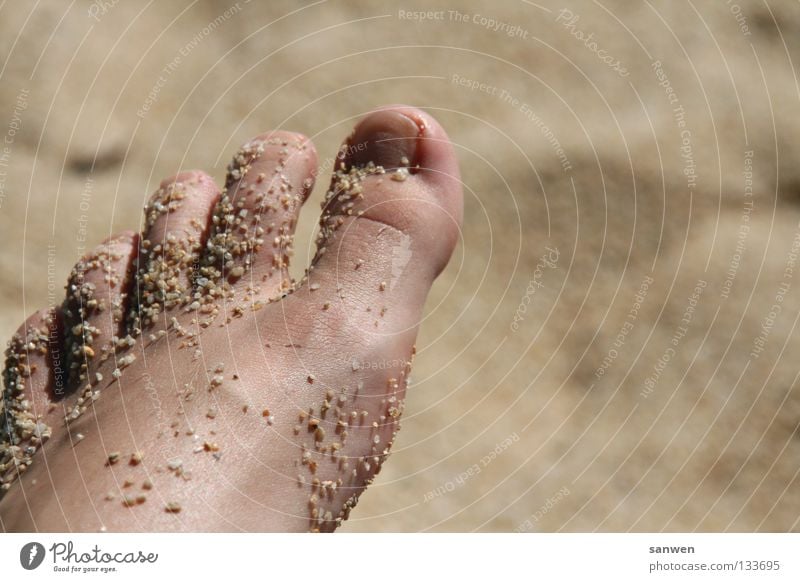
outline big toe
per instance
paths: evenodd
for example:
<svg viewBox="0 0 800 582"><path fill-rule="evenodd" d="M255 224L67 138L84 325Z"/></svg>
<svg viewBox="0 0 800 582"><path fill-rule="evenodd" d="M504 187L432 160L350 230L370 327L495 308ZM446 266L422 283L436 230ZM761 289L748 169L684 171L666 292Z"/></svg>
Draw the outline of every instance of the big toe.
<svg viewBox="0 0 800 582"><path fill-rule="evenodd" d="M357 293L362 299L370 300L369 295L391 293L400 302L422 303L432 282L446 265L458 240L462 214L462 193L457 161L453 147L443 128L429 115L415 108L404 106L392 106L374 111L359 122L340 150L336 169L323 211L318 251L309 278L311 288L334 278L338 296L342 290L358 288L375 292Z"/></svg>

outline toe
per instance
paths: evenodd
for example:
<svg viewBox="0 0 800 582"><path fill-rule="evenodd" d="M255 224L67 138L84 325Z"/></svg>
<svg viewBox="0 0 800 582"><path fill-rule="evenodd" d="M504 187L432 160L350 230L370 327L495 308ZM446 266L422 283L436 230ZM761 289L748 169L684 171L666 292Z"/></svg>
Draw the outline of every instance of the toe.
<svg viewBox="0 0 800 582"><path fill-rule="evenodd" d="M145 228L142 234L137 272L134 315L130 325L135 331L162 321L161 312L191 303L193 287L199 277L203 249L207 239L212 211L220 196L218 188L213 179L202 171L184 172L162 182L145 207Z"/></svg>
<svg viewBox="0 0 800 582"><path fill-rule="evenodd" d="M417 318L431 284L447 263L458 239L462 212L461 186L455 154L444 129L428 115L416 109L399 106L377 110L361 121L340 150L339 165L333 179L321 220L318 250L308 278L308 298L321 296L312 292L317 288L328 287L325 301L349 312L366 312L370 330L392 322L395 329L406 329L410 317Z"/></svg>
<svg viewBox="0 0 800 582"><path fill-rule="evenodd" d="M53 310L43 309L28 318L12 338L7 348L3 381L3 397L0 403L0 478L3 489L7 489L10 482L20 473L26 470L36 449L50 435L54 414L53 402L64 395L65 383L60 348L62 335L60 321Z"/></svg>
<svg viewBox="0 0 800 582"><path fill-rule="evenodd" d="M408 107L394 107L374 112L360 122L342 148L337 168L323 213L317 254L305 282L282 303L283 311L265 314L268 329L285 334L287 346L321 345L313 364L299 360L293 365L298 375L307 373L306 386L325 392L325 398L299 414L310 430L295 426L295 435L306 438L301 476L313 484L310 500L312 529L333 529L355 503L361 491L371 482L388 454L399 423L418 324L429 287L447 263L459 235L462 201L456 158L444 130L429 115ZM316 462L329 454L337 455L338 464Z"/></svg>
<svg viewBox="0 0 800 582"><path fill-rule="evenodd" d="M87 382L94 385L96 379L90 377L90 372L97 364L113 354L116 340L126 335L126 314L128 310L128 295L132 278L138 244L138 235L132 232L124 232L105 241L75 265L68 280L66 299L63 306L65 337L64 347L69 386L74 387Z"/></svg>
<svg viewBox="0 0 800 582"><path fill-rule="evenodd" d="M353 270L346 260L366 261L367 257L350 256L351 252L370 244L383 233L391 229L402 250L415 256L415 273L432 281L446 265L457 241L462 215L461 186L457 162L451 143L444 130L433 118L420 110L403 106L393 106L375 111L361 121L340 149L337 169L327 196L322 218L317 258L327 254L325 268L332 268L331 261L340 270ZM384 263L393 259L396 253L385 256L372 252L374 259ZM332 245L338 246L334 259L329 258Z"/></svg>
<svg viewBox="0 0 800 582"><path fill-rule="evenodd" d="M213 230L208 246L208 258L228 285L245 292L249 299L270 299L290 284L288 270L297 219L302 205L313 187L313 177L317 162L315 148L304 136L295 133L276 131L254 138L241 148L228 169L225 192L215 210Z"/></svg>

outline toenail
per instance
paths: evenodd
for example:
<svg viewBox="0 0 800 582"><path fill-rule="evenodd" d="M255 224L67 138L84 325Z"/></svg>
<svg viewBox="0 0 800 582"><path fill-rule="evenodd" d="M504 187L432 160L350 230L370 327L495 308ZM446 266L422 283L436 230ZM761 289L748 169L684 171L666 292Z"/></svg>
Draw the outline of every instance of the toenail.
<svg viewBox="0 0 800 582"><path fill-rule="evenodd" d="M344 163L346 168L364 166L370 162L388 169L404 167L413 167L417 165L418 139L422 133L420 125L410 117L397 111L388 111L384 110L371 114L359 123L338 156Z"/></svg>

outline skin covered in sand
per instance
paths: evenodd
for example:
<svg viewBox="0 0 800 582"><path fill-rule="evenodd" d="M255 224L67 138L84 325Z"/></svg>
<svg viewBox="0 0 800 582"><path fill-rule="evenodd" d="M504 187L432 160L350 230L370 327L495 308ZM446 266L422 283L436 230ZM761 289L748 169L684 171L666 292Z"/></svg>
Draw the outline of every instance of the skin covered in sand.
<svg viewBox="0 0 800 582"><path fill-rule="evenodd" d="M217 531L222 530L333 531L347 516L388 455L399 424L417 329L428 288L447 262L455 244L461 216L461 195L455 156L442 128L425 113L405 106L378 110L361 121L343 146L323 207L316 255L301 281L290 281L287 270L298 211L312 187L317 158L312 145L298 133L274 132L250 140L233 158L223 192L202 172L188 172L164 181L145 208L145 231L112 238L79 263L69 280L67 298L53 321L60 322L68 388L63 398L54 395L51 349L32 350L22 338L49 316L45 313L26 323L9 351L9 369L17 383L5 389L48 434L44 447L12 421L3 453L7 493L0 503L0 515L7 530ZM397 248L411 254L412 262L397 270ZM36 357L35 372L25 375L23 359ZM401 361L403 366L379 366L380 361Z"/></svg>

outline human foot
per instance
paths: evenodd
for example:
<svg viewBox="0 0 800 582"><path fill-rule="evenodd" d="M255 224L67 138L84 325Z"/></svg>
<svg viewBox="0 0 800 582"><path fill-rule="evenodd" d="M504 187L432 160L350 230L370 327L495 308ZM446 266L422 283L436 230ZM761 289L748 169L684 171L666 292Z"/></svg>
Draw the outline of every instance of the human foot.
<svg viewBox="0 0 800 582"><path fill-rule="evenodd" d="M419 320L428 290L449 259L458 236L462 201L456 159L444 130L420 110L399 106L375 111L361 121L340 150L333 179L323 207L317 253L301 282L290 282L287 269L297 215L312 186L317 162L313 146L301 135L277 131L249 141L235 156L222 194L207 174L186 172L164 182L145 208L145 229L141 236L129 232L110 239L77 265L69 281L66 302L52 313L39 312L27 320L10 344L5 375L3 444L4 486L8 491L0 502L0 519L5 530L330 531L338 526L381 467L397 429Z"/></svg>

